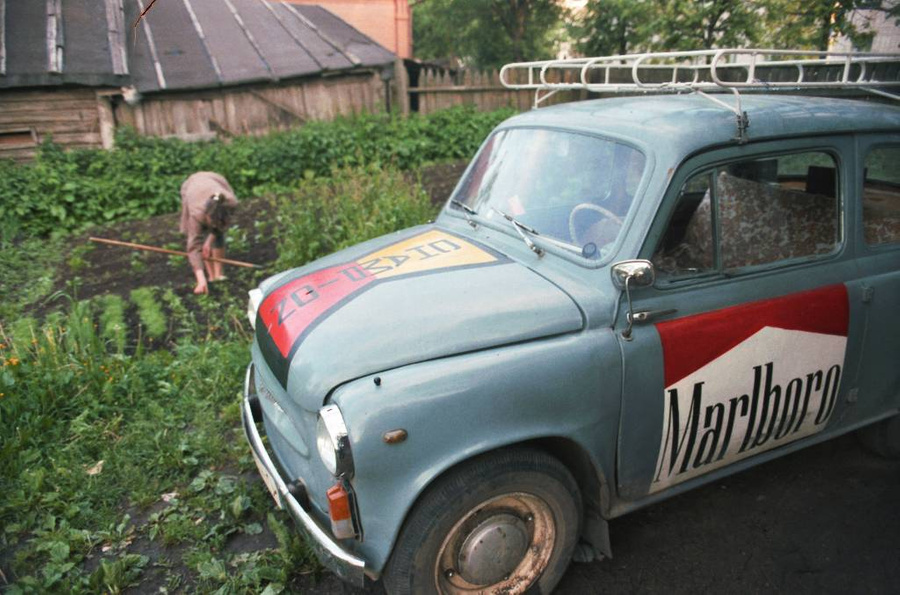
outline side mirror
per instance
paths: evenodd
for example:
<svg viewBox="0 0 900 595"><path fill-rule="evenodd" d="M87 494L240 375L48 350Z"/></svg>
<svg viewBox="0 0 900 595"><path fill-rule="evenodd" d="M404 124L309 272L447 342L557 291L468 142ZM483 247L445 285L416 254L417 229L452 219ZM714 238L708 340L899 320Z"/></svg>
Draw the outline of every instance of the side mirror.
<svg viewBox="0 0 900 595"><path fill-rule="evenodd" d="M653 285L655 281L655 270L652 263L648 260L627 260L616 263L612 266L611 273L613 282L620 289L628 289L628 287L644 287Z"/></svg>
<svg viewBox="0 0 900 595"><path fill-rule="evenodd" d="M628 304L627 325L621 336L627 341L632 340L632 330L634 319L632 303L630 292L631 287L645 287L653 285L655 281L655 271L652 263L647 260L627 260L614 264L611 269L613 283L620 289L624 289Z"/></svg>

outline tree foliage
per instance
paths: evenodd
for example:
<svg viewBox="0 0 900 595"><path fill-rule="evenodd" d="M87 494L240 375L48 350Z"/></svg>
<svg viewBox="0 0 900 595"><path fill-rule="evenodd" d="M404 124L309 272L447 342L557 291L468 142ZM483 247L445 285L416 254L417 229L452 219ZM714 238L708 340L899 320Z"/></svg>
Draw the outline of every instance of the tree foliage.
<svg viewBox="0 0 900 595"><path fill-rule="evenodd" d="M417 57L424 59L456 58L465 64L483 68L495 68L508 62L532 59L537 56L551 56L561 28L563 9L557 0L422 0L413 8L414 38Z"/></svg>
<svg viewBox="0 0 900 595"><path fill-rule="evenodd" d="M848 37L854 47L867 50L874 35L860 24L865 20L852 17L857 10L882 11L899 17L900 2L895 0L590 0L582 17L569 28L578 50L586 55L602 55L644 51L672 51L761 45L780 48L824 50L839 36Z"/></svg>

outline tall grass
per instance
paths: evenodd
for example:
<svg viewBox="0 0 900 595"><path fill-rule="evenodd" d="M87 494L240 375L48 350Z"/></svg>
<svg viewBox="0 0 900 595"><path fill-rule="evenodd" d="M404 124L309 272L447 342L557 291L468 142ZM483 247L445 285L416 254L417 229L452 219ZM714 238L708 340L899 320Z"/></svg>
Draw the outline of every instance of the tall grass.
<svg viewBox="0 0 900 595"><path fill-rule="evenodd" d="M315 259L363 241L401 229L423 223L434 217L436 212L422 186L410 180L397 170L371 165L367 167L336 169L330 177L307 179L292 193L281 197L277 204L278 225L275 232L279 247L277 268L282 269L298 266Z"/></svg>

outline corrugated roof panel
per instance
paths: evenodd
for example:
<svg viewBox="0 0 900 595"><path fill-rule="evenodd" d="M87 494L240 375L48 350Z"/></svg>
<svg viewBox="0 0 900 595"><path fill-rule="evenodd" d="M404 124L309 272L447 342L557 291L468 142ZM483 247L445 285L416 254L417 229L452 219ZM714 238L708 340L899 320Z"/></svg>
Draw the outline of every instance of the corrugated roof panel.
<svg viewBox="0 0 900 595"><path fill-rule="evenodd" d="M298 39L320 64L323 70L341 70L355 67L355 64L338 49L317 34L315 25L299 11L297 6L281 3L271 3L273 8L282 16L282 21L294 38Z"/></svg>
<svg viewBox="0 0 900 595"><path fill-rule="evenodd" d="M282 21L283 17L281 13L275 10L271 3L260 0L234 2L234 3L248 29L253 32L258 48L276 76L281 79L296 76L313 74L320 71L320 66L303 46L293 37Z"/></svg>
<svg viewBox="0 0 900 595"><path fill-rule="evenodd" d="M66 0L62 5L63 12L64 44L65 50L64 55L63 72L65 78L80 74L94 75L111 73L113 68L109 45L108 29L105 4L96 0Z"/></svg>
<svg viewBox="0 0 900 595"><path fill-rule="evenodd" d="M273 79L273 76L247 36L244 30L239 24L227 3L222 0L190 0L196 16L207 36L207 45L211 53L215 55L225 84Z"/></svg>
<svg viewBox="0 0 900 595"><path fill-rule="evenodd" d="M312 5L296 5L295 8L319 28L319 33L335 44L346 53L359 59L360 65L373 66L392 63L395 56L390 52L356 29L332 13L320 6Z"/></svg>
<svg viewBox="0 0 900 595"><path fill-rule="evenodd" d="M156 54L163 72L167 88L201 87L218 86L220 82L203 42L196 31L188 11L182 0L168 0L164 2L157 2L144 18L150 27L156 47ZM140 84L137 89L142 90Z"/></svg>
<svg viewBox="0 0 900 595"><path fill-rule="evenodd" d="M130 78L130 84L142 92L150 92L160 90L156 72L145 28L145 24L141 23L135 29L132 25L140 13L140 5L139 0L125 0L125 21L127 29L126 42L128 51Z"/></svg>
<svg viewBox="0 0 900 595"><path fill-rule="evenodd" d="M152 0L123 0L124 18L119 17L119 0L0 0L3 10L3 38L5 73L0 71L0 88L70 84L112 86L131 85L144 93L169 90L209 88L224 85L274 80L390 63L394 55L322 8L256 0L168 0L156 2L135 29L132 25ZM52 65L48 59L48 47L63 46ZM121 46L124 41L113 60L111 45ZM48 23L48 11L54 13L54 23ZM60 73L49 72L51 66L61 69ZM58 33L49 41L48 34L54 30Z"/></svg>
<svg viewBox="0 0 900 595"><path fill-rule="evenodd" d="M33 0L27 1L20 0L6 3L6 55L7 59L6 70L6 82L25 85L32 81L42 81L47 77L46 2Z"/></svg>

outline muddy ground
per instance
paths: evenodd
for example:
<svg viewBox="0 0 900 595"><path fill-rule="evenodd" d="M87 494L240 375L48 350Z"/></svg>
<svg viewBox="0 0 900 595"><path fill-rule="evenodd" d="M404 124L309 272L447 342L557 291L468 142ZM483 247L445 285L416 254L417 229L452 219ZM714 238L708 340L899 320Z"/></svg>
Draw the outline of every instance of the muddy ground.
<svg viewBox="0 0 900 595"><path fill-rule="evenodd" d="M612 521L610 527L614 559L570 566L556 591L556 595L582 595L606 593L897 593L900 588L900 462L877 458L861 448L852 434L812 447ZM351 589L331 576L305 592L312 594L383 594L379 584L364 590Z"/></svg>

